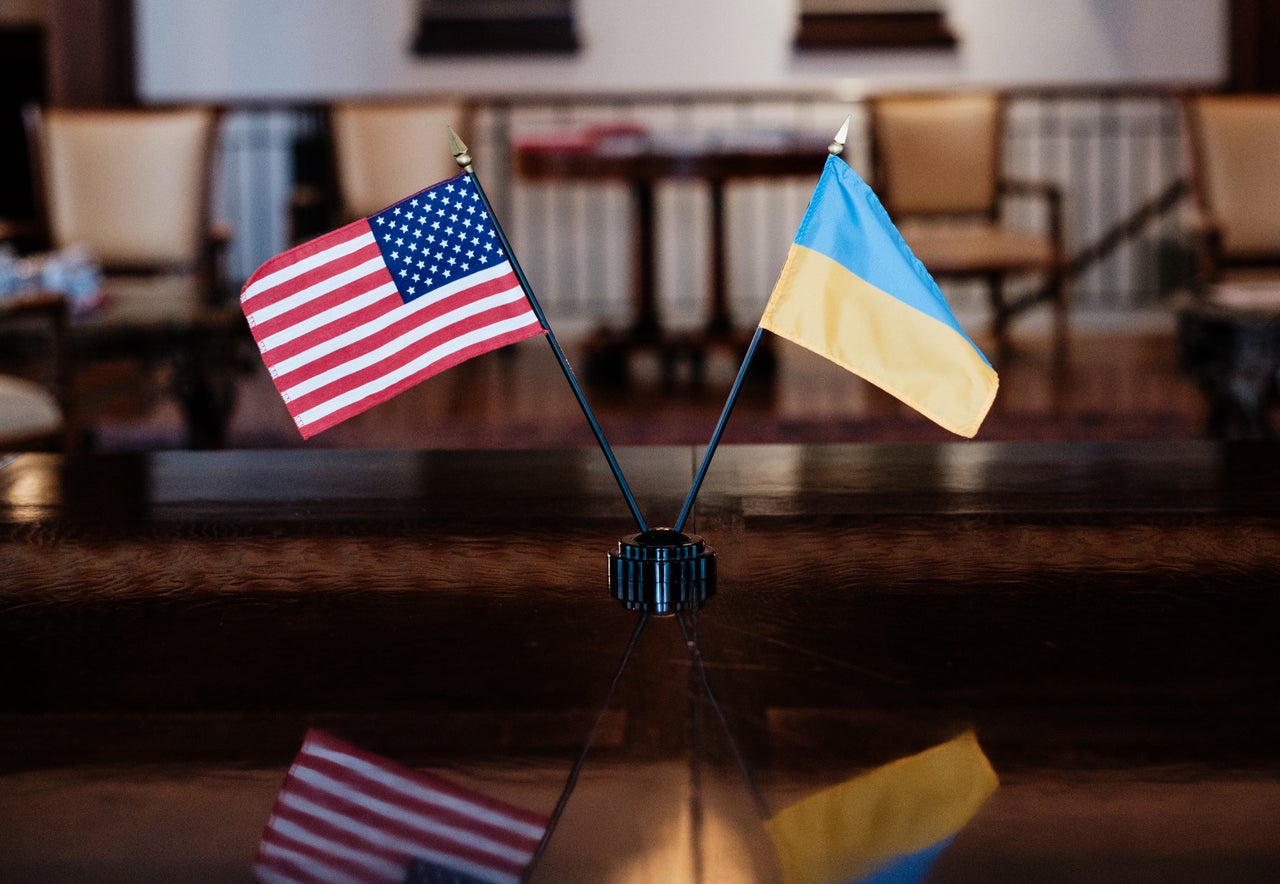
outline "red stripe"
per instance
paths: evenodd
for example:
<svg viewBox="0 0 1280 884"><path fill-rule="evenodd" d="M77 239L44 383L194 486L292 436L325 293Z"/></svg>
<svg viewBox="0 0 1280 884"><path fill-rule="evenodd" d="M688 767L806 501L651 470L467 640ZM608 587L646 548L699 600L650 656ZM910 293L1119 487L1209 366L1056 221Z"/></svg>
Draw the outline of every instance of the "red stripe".
<svg viewBox="0 0 1280 884"><path fill-rule="evenodd" d="M420 306L416 310L402 301L398 295L389 295L369 307L306 334L288 343L274 348L264 355L264 360L273 365L383 316L398 312L402 314L392 325L351 342L323 358L330 366L370 352L393 340L405 332L481 298L510 290L519 284L513 272L491 281L486 281L435 302ZM306 377L324 369L300 367L294 371L306 371ZM527 300L523 297L518 301L528 307Z"/></svg>
<svg viewBox="0 0 1280 884"><path fill-rule="evenodd" d="M367 220L360 219L328 233L287 250L269 259L250 276L242 288L242 295L259 280L264 278L362 234L372 232ZM276 287L256 294L244 306L256 309L261 299Z"/></svg>
<svg viewBox="0 0 1280 884"><path fill-rule="evenodd" d="M253 326L257 338L262 339L341 304L350 299L391 281L391 277L376 245L372 244L353 253L317 268L264 293L249 305L248 313L261 311L303 290L374 259L378 259L376 267L325 294L311 299L273 317L259 318Z"/></svg>
<svg viewBox="0 0 1280 884"><path fill-rule="evenodd" d="M414 849L402 849L381 845L300 811L285 808L277 811L277 817L295 823L320 836L353 849L363 851L391 862L408 864L409 859L427 850L505 874L518 876L528 862L496 856L490 852L476 848L465 839L482 833L473 831L456 840L389 819L329 793L310 788L296 782L288 791L337 813L350 820L373 828L386 835L414 845ZM444 823L449 821L439 818L439 807L414 805L405 809ZM376 797L366 790L367 782L349 786L352 792ZM537 842L509 846L531 853ZM469 833L464 820L458 827ZM398 807L404 807L403 803L391 801Z"/></svg>
<svg viewBox="0 0 1280 884"><path fill-rule="evenodd" d="M550 822L547 817L470 790L430 773L411 768L347 743L324 732L312 729L307 733L297 764L305 759L308 766L319 760L309 748L315 746L334 752L348 755L459 800L469 802L536 827L543 828Z"/></svg>
<svg viewBox="0 0 1280 884"><path fill-rule="evenodd" d="M285 343L272 348L261 355L268 366L272 366L333 338L366 324L388 314L404 310L404 303L397 292L390 292L368 306L353 312ZM355 346L354 342L345 347Z"/></svg>
<svg viewBox="0 0 1280 884"><path fill-rule="evenodd" d="M466 318L437 330L372 364L359 368L352 368L318 389L292 399L291 403L300 413L394 372L452 340L505 319L526 316L533 325L537 325L536 318L529 312L527 303L523 299L515 303L503 305ZM350 354L346 351L339 351L287 375L275 379L282 394L293 384L343 363Z"/></svg>
<svg viewBox="0 0 1280 884"><path fill-rule="evenodd" d="M342 763L316 757L315 748L325 748L344 753L386 772L448 797L540 829L546 826L547 818L470 791L432 775L397 764L312 731L287 776L281 794L307 800L331 812L373 828L421 848L416 851L381 846L277 801L259 846L256 864L296 881L311 881L316 879L296 862L264 852L272 846L288 849L360 880L378 880L359 860L349 860L280 832L277 825L288 821L321 840L379 858L398 869L407 870L412 857L427 851L518 877L527 863L498 858L470 845L420 831L403 822L387 819L355 803L348 796L366 796L472 834L531 853L537 841L402 793ZM335 780L336 792L301 781L297 774L304 767ZM402 880L402 875L386 880Z"/></svg>
<svg viewBox="0 0 1280 884"><path fill-rule="evenodd" d="M387 819L351 800L350 795L357 794L389 804L405 812L428 818L438 823L456 828L473 836L485 838L514 850L532 852L539 839L523 835L429 801L418 800L386 785L366 778L343 767L313 759L306 766L342 783L345 794L297 780L288 785L285 791L350 818L359 820L410 841L443 837L428 834L407 823ZM505 808L491 808L481 804L476 795L454 795L434 784L420 783L423 787L447 794L453 799L501 816L509 816ZM459 849L474 850L474 861L483 863L507 864L511 862L484 850L461 847ZM454 843L444 839L441 843Z"/></svg>
<svg viewBox="0 0 1280 884"><path fill-rule="evenodd" d="M519 329L461 350L400 382L350 405L337 410L305 426L298 426L303 439L308 439L322 431L392 398L404 390L426 379L473 357L536 335L542 332L542 328L535 323L532 327ZM300 412L295 411L290 403L285 403L296 422Z"/></svg>
<svg viewBox="0 0 1280 884"><path fill-rule="evenodd" d="M273 830L263 839L263 846L270 844L291 850L329 866L354 879L361 881L402 881L408 870L412 857L406 853L401 860L391 860L403 865L403 872L398 876L385 876L377 874L365 863L332 854L322 848L295 840ZM321 882L326 879L316 877L301 865L286 858L260 854L262 864L275 867L286 866L299 881Z"/></svg>
<svg viewBox="0 0 1280 884"><path fill-rule="evenodd" d="M437 320L474 303L469 293L462 293L457 296L428 306L415 312L396 310L383 317L393 320L385 327L369 333L313 360L289 370L278 377L282 389L337 366L357 360L422 328ZM483 317L508 318L524 313L535 319L525 298L520 297L513 301L488 307L479 313L457 319L433 332L433 336L455 336L489 323ZM284 352L293 351L294 347L290 347L268 363L272 366L282 364L286 358ZM308 343L313 346L324 341L308 334Z"/></svg>
<svg viewBox="0 0 1280 884"><path fill-rule="evenodd" d="M272 831L277 843L288 841L299 851L320 856L336 856L324 848L298 841L291 841L291 837L282 832L278 825L283 822L292 823L316 837L355 851L361 852L393 864L403 864L406 868L414 853L412 849L393 848L376 844L326 821L322 820L303 812L284 807L277 807L273 820L275 827ZM353 813L343 813L349 818L377 829L386 829L381 818L363 818ZM411 843L420 843L420 839L409 839ZM287 791L294 792L297 784ZM362 864L357 861L353 864L358 867Z"/></svg>

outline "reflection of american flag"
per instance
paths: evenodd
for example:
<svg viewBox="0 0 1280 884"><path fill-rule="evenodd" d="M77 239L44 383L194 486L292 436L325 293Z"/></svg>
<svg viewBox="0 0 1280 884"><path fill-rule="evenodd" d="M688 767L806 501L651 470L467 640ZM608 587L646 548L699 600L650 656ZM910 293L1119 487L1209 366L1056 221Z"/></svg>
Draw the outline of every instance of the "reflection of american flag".
<svg viewBox="0 0 1280 884"><path fill-rule="evenodd" d="M264 832L253 871L261 882L519 882L547 826L547 819L462 788L437 777L402 766L313 730L309 732L302 748L289 771Z"/></svg>
<svg viewBox="0 0 1280 884"><path fill-rule="evenodd" d="M268 261L251 276L242 290L241 303L264 361L304 439L390 398L423 379L477 355L544 331L501 248L492 222L470 177L462 174L412 196L380 212L284 252Z"/></svg>

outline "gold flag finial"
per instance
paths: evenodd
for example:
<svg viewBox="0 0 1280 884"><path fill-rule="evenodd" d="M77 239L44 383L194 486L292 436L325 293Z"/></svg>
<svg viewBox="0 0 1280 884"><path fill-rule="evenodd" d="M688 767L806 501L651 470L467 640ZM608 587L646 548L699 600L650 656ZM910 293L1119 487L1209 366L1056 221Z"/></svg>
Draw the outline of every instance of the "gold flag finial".
<svg viewBox="0 0 1280 884"><path fill-rule="evenodd" d="M467 172L472 172L471 168L472 158L465 144L451 127L448 127L451 152L460 168Z"/></svg>
<svg viewBox="0 0 1280 884"><path fill-rule="evenodd" d="M829 155L838 156L842 153L846 142L851 120L851 114L846 119L828 147Z"/></svg>

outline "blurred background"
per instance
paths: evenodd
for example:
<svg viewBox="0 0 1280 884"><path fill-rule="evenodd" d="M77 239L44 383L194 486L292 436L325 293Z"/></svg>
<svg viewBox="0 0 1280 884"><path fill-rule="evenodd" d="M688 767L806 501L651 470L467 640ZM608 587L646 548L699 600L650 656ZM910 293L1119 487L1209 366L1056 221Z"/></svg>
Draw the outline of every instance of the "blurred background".
<svg viewBox="0 0 1280 884"><path fill-rule="evenodd" d="M40 218L22 107L138 108L215 104L220 110L210 211L225 232L221 284L231 301L245 278L271 255L345 220L332 121L338 104L420 104L446 108L473 150L475 166L554 329L583 367L615 444L705 440L737 365L738 351L631 348L623 374L598 371L591 337L637 322L637 286L647 286L665 334L686 335L702 330L718 297L732 328L754 328L813 187L823 154L818 147L812 174L749 174L718 181L676 170L645 183L648 218L637 214L637 184L624 176L532 173L524 155L636 150L619 132L678 159L710 150L768 151L797 137L820 146L852 114L847 160L874 184L878 172L869 111L877 97L902 93L995 90L1002 98L999 175L1048 182L1058 191L1069 346L1056 346L1053 309L1033 305L996 336L985 280L940 279L957 315L995 362L1004 383L986 438L1185 438L1217 432L1261 433L1257 420L1226 428L1178 336L1180 299L1202 281L1184 101L1190 93L1268 93L1280 84L1280 3L1265 0L739 0L623 2L619 0L274 0L0 0L4 143L12 164L0 197L0 214L15 230ZM535 340L475 361L306 444L322 446L426 447L591 444L545 345ZM737 438L743 441L931 441L943 437L862 382L787 347L775 346L769 379L744 400ZM74 366L81 444L103 448L155 448L185 445L182 409L165 396L93 406L101 366ZM248 344L238 364L228 425L215 444L275 447L301 444ZM448 143L415 136L425 186L449 173ZM1035 203L1012 199L1004 217L1045 234L1052 222ZM1005 297L1036 299L1043 280L1013 280ZM637 248L640 224L653 241Z"/></svg>

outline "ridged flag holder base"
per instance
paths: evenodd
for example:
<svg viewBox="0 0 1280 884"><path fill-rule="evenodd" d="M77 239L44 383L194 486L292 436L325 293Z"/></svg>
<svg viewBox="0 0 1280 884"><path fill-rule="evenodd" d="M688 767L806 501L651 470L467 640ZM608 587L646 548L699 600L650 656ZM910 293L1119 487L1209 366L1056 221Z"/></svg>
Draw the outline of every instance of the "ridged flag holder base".
<svg viewBox="0 0 1280 884"><path fill-rule="evenodd" d="M621 538L615 551L609 553L609 589L611 595L629 609L656 615L667 615L688 610L700 610L716 589L716 560L714 550L706 545L701 536L659 527Z"/></svg>

